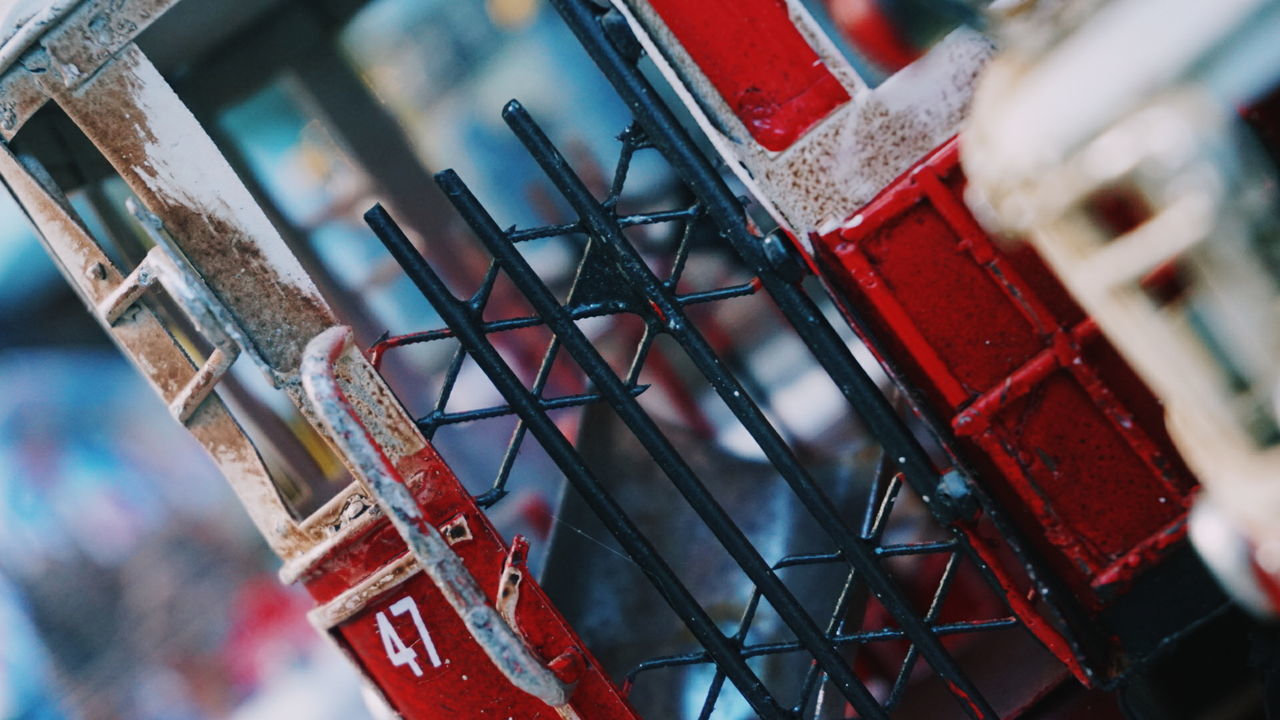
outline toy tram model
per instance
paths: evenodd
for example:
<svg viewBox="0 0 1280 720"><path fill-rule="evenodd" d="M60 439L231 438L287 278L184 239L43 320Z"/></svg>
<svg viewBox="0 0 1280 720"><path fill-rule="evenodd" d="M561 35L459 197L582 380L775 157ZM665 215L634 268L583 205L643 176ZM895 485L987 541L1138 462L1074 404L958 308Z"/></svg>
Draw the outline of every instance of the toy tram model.
<svg viewBox="0 0 1280 720"><path fill-rule="evenodd" d="M586 167L518 99L494 110L546 181L561 219L515 227L488 208L463 172L445 171L365 213L367 226L434 313L361 351L345 318L318 291L314 269L219 148L204 109L185 104L138 40L195 0L72 0L33 4L0 47L0 177L92 314L217 464L281 564L280 581L300 584L316 603L309 620L346 655L387 713L414 720L477 718L1163 718L1280 716L1270 626L1280 601L1280 254L1276 174L1280 151L1280 5L1264 0L998 0L550 0L628 113L610 168ZM557 527L544 548L500 533L494 519L510 506L523 450L564 475ZM242 355L293 409L327 462L288 468L253 407L223 382ZM126 253L91 229L68 199L83 179L65 171L68 154L123 180L132 196L122 217L147 238ZM514 427L494 477L479 486L456 475L436 440L497 417ZM422 416L383 368L413 361L405 346L450 346ZM442 191L478 267L417 241L419 206ZM550 245L572 259L552 272L536 250ZM322 2L330 18L348 17L360 2ZM307 496L325 473L340 478L335 491Z"/></svg>

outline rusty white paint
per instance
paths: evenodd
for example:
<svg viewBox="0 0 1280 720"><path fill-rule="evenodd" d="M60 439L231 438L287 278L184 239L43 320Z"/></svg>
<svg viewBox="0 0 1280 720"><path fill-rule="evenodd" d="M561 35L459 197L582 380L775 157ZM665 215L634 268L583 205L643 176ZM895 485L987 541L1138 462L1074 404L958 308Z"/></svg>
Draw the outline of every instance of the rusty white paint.
<svg viewBox="0 0 1280 720"><path fill-rule="evenodd" d="M756 143L740 120L645 0L613 0L648 54L732 170L775 219L798 237L845 219L927 153L957 132L963 120L976 76L993 51L988 39L965 28L953 32L924 56L873 90L860 78L798 0L787 0L793 22L852 97L781 153L772 153Z"/></svg>
<svg viewBox="0 0 1280 720"><path fill-rule="evenodd" d="M335 362L341 355L351 352L351 330L345 327L333 327L315 337L308 345L303 359L301 373L304 388L323 425L385 513L409 549L409 553L457 613L477 643L494 664L513 685L553 707L565 706L569 701L570 689L547 668L526 644L515 628L507 623L487 602L483 592L458 555L452 550L436 528L427 523L408 488L356 414L338 382L335 372Z"/></svg>
<svg viewBox="0 0 1280 720"><path fill-rule="evenodd" d="M52 25L40 40L40 45L46 52L51 62L48 67L54 77L67 89L74 89L88 80L146 28L179 0L80 0L61 22Z"/></svg>
<svg viewBox="0 0 1280 720"><path fill-rule="evenodd" d="M0 178L33 224L42 243L68 281L89 308L98 307L124 279L38 166L22 164L6 147L0 146ZM253 445L217 396L211 396L191 414L187 427L228 479L252 520L276 553L286 558L300 551L306 542L295 527ZM196 372L192 361L147 307L139 305L113 325L103 324L108 335L135 364L160 397L173 397Z"/></svg>
<svg viewBox="0 0 1280 720"><path fill-rule="evenodd" d="M522 562L520 557L527 548L527 541L518 535L509 552L500 575L498 591L496 595L497 601L497 610L505 622L514 629L519 629L517 615L520 593L520 587L524 574L521 568Z"/></svg>
<svg viewBox="0 0 1280 720"><path fill-rule="evenodd" d="M286 560L278 572L278 577L283 584L291 584L304 578L318 568L323 560L339 547L349 543L351 537L358 536L371 524L381 518L381 511L376 504L357 517L343 520L342 513L352 499L359 497L368 499L368 493L360 483L353 483L333 497L300 524L307 536L323 538L307 547L305 551Z"/></svg>
<svg viewBox="0 0 1280 720"><path fill-rule="evenodd" d="M235 327L227 321L225 310L176 251L157 218L142 210L130 199L128 203L130 211L139 218L155 245L133 271L97 305L97 314L105 326L113 326L126 311L134 307L148 288L158 281L214 347L206 361L168 402L171 415L180 423L185 425L199 405L206 399L240 354L242 344L226 329Z"/></svg>
<svg viewBox="0 0 1280 720"><path fill-rule="evenodd" d="M137 49L130 47L79 89L70 93L55 82L41 87L55 96L141 196L170 220L186 220L188 232L168 243L185 268L196 252L204 268L191 261L188 274L217 293L204 292L206 317L195 319L208 332L231 336L248 352L266 346L275 352L274 376L308 414L295 371L279 343L305 345L307 327L325 327L333 321L307 278L196 121ZM256 448L215 395L192 410L187 427L215 460L269 544L286 563L338 532L323 511L299 526L285 508ZM90 307L98 306L123 280L46 175L26 168L5 151L0 170L16 198L34 222L65 275ZM184 387L196 390L193 364L149 310L139 305L122 316L108 331L164 399L180 398ZM362 358L354 357L343 362L342 371L396 457L420 450L425 443L385 385ZM226 245L238 239L256 250L263 263L228 258ZM226 292L229 280L244 273L256 281L229 286L242 292ZM250 330L239 318L256 313L257 324ZM211 220L240 237L229 239ZM113 117L129 117L129 123L112 122ZM282 285L291 289L291 294L274 290Z"/></svg>
<svg viewBox="0 0 1280 720"><path fill-rule="evenodd" d="M468 541L474 539L465 514L460 514L440 528L442 534L451 546L459 543Z"/></svg>
<svg viewBox="0 0 1280 720"><path fill-rule="evenodd" d="M49 98L41 87L49 73L57 74L66 88L73 88L90 77L178 0L10 0L6 3L0 0L0 87L0 137L8 141Z"/></svg>
<svg viewBox="0 0 1280 720"><path fill-rule="evenodd" d="M203 213L241 231L254 240L279 279L318 297L318 291L297 260L209 138L184 106L175 107L173 92L151 63L145 61L139 52L121 56L123 77L129 77L122 100L137 109L129 114L133 126L118 130L137 134L146 158L130 169L155 194L177 204L199 209ZM211 233L217 227L210 223Z"/></svg>
<svg viewBox="0 0 1280 720"><path fill-rule="evenodd" d="M305 552L290 559L279 569L278 576L283 584L291 584L304 578L319 568L323 560L339 547L348 544L351 537L360 535L368 526L382 517L382 510L370 497L361 483L355 483L346 488L303 521L301 527L309 536L324 535L324 539L309 547ZM449 544L453 545L473 539L465 515L460 515L439 527L439 531ZM370 502L370 508L354 518L344 518L343 513L354 498ZM422 479L420 474L416 482L412 478L409 483L411 489L418 486ZM463 533L455 539L451 531L459 527Z"/></svg>
<svg viewBox="0 0 1280 720"><path fill-rule="evenodd" d="M269 368L269 378L289 395L305 418L319 426L296 376L305 343L336 320L291 252L200 125L154 67L136 47L128 46L78 89L68 90L52 77L43 86L94 143L150 210L163 220L182 254L227 309L224 326L240 340L243 348ZM342 359L338 371L356 408L375 437L395 461L419 451L427 444L406 412L370 365L356 353Z"/></svg>
<svg viewBox="0 0 1280 720"><path fill-rule="evenodd" d="M238 355L241 350L245 350L258 367L269 376L275 371L261 355L257 353L250 339L223 303L213 294L200 276L183 255L159 217L143 208L134 198L127 198L125 207L138 222L154 246L147 258L134 272L142 271L149 266L200 331L219 349L230 355ZM108 315L108 321L115 321Z"/></svg>
<svg viewBox="0 0 1280 720"><path fill-rule="evenodd" d="M305 341L334 322L332 314L285 244L200 125L152 64L132 45L98 70L93 79L75 90L66 90L56 78L46 77L43 86L115 168L145 206L162 219L182 251L243 328L250 345L271 365L276 385L295 373Z"/></svg>
<svg viewBox="0 0 1280 720"><path fill-rule="evenodd" d="M0 71L7 69L12 65L49 29L63 18L78 4L80 0L10 0L0 6Z"/></svg>
<svg viewBox="0 0 1280 720"><path fill-rule="evenodd" d="M206 398L229 369L239 354L239 347L233 344L225 343L216 345L205 362L175 396L168 401L169 411L178 422L185 425L198 407ZM139 300L143 290L159 279L167 288L176 285L175 281L162 279L173 276L176 272L167 262L163 252L153 249L142 265L127 277L118 290L99 307L104 323L111 326L121 314ZM156 265L162 266L155 274L146 272Z"/></svg>
<svg viewBox="0 0 1280 720"><path fill-rule="evenodd" d="M0 76L0 138L6 141L10 141L27 120L49 100L43 91L34 73L24 66L17 66Z"/></svg>
<svg viewBox="0 0 1280 720"><path fill-rule="evenodd" d="M310 611L308 616L314 626L327 634L329 630L347 621L363 609L370 601L388 590L401 584L420 569L416 559L412 554L406 554L382 567L366 578L322 605Z"/></svg>

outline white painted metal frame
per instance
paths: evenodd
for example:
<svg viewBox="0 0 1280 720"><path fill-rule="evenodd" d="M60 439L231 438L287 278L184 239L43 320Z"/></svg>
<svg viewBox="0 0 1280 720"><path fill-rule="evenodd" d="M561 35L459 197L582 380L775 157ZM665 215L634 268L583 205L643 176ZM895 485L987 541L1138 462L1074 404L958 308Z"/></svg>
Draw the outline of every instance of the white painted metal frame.
<svg viewBox="0 0 1280 720"><path fill-rule="evenodd" d="M802 239L812 231L827 231L857 211L897 177L960 130L977 75L994 49L985 37L970 29L957 29L913 63L872 89L858 74L798 0L786 0L793 22L852 98L836 109L785 150L771 153L758 143L646 0L613 0L648 54L733 171L778 222ZM769 42L765 37L742 41Z"/></svg>

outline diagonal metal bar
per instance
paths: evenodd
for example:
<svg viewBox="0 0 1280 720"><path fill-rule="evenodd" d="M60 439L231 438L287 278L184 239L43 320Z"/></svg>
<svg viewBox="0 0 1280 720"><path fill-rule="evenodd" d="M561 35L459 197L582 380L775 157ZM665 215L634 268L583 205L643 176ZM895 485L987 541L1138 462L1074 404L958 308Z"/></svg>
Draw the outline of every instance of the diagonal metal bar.
<svg viewBox="0 0 1280 720"><path fill-rule="evenodd" d="M518 417L491 489L476 499L483 506L495 502L506 494L506 485L528 427L522 418ZM530 390L535 397L542 398L560 348L560 338L553 334L548 343ZM588 252L584 252L579 261L574 281L566 300L566 305L573 307L584 282L584 271L589 260ZM625 164L629 162L629 151L619 159L619 177L625 177ZM620 181L615 178L615 187L620 188ZM491 267L496 268L497 264L491 261ZM628 385L634 387L634 382Z"/></svg>
<svg viewBox="0 0 1280 720"><path fill-rule="evenodd" d="M958 553L952 553L949 557L938 585L924 618L926 623L935 623L954 579L958 565L959 557ZM919 654L916 646L912 645L908 649L902 665L884 705L891 711L897 706L901 699L911 674L915 667Z"/></svg>
<svg viewBox="0 0 1280 720"><path fill-rule="evenodd" d="M560 152L518 102L511 100L503 111L504 119L587 227L592 236L605 244L621 275L633 283L656 308L669 334L678 342L764 452L823 531L832 538L851 565L862 574L869 588L897 621L936 672L953 687L966 712L973 718L995 718L996 714L950 654L912 609L906 597L879 565L872 547L848 526L824 492L797 459L792 450L689 319L671 291L654 274L624 236L613 215L600 205ZM818 659L842 693L865 715L869 713L861 705L870 700L878 711L879 706L860 683L848 686L845 681L857 678L829 644L822 642ZM761 279L766 288L780 280L761 265ZM937 478L931 464L918 470L921 477ZM508 275L514 268L495 254ZM872 383L876 397L888 409L887 402ZM492 244L506 246L518 256L518 252L506 242ZM803 643L801 627L792 626ZM538 307L537 298L530 297L531 303ZM530 295L519 279L515 282ZM542 284L535 274L532 280ZM834 336L834 329L824 325Z"/></svg>
<svg viewBox="0 0 1280 720"><path fill-rule="evenodd" d="M922 498L934 498L938 475L926 452L812 300L800 286L787 282L771 271L759 239L747 229L744 207L634 62L612 42L601 22L601 10L587 0L550 0L556 10L631 111L635 122L697 197L723 237L750 268L758 273L765 289L859 416L905 473L907 481ZM985 511L1014 551L1043 597L1070 598L1070 593L1049 573L1041 572L1021 533L981 491L977 495ZM1048 609L1060 627L1072 620L1081 621L1077 608L1050 602ZM1063 637L1078 658L1086 657L1078 639L1067 633ZM957 537L978 567L985 567L961 533Z"/></svg>
<svg viewBox="0 0 1280 720"><path fill-rule="evenodd" d="M809 650L850 702L867 718L887 718L877 702L830 643L818 625L779 578L634 397L514 245L455 173L447 170L437 174L437 183L516 287L518 287L596 387L707 526L774 608L802 645ZM594 207L607 215L605 210L592 202ZM592 242L600 242L593 231Z"/></svg>
<svg viewBox="0 0 1280 720"><path fill-rule="evenodd" d="M534 436L588 505L602 520L628 555L645 573L673 610L726 673L754 710L763 718L783 720L786 714L744 659L737 644L726 637L599 480L587 467L583 458L540 407L536 397L527 389L485 336L475 315L466 304L455 297L382 207L376 206L365 214L366 221L441 316L455 331L459 340L491 380L498 391L525 421Z"/></svg>
<svg viewBox="0 0 1280 720"><path fill-rule="evenodd" d="M513 409L507 404L469 410L438 414L433 413L415 421L421 428L437 428L444 425L458 424L500 417L513 414ZM572 395L549 398L538 398L539 407L546 411L582 406L600 401L604 398L597 393L582 393ZM651 386L645 384L628 386L633 394L640 395Z"/></svg>

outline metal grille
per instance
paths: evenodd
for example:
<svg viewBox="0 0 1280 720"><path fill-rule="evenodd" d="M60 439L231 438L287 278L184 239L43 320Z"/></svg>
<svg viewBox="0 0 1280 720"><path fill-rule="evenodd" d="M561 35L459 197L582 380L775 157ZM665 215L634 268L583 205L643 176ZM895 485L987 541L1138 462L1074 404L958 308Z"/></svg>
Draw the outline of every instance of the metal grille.
<svg viewBox="0 0 1280 720"><path fill-rule="evenodd" d="M625 675L628 689L659 669L705 664L714 668L698 717L710 718L727 679L759 717L844 717L846 704L861 718L887 718L899 706L908 688L930 672L970 717L997 717L992 705L955 659L949 637L1017 626L1012 616L948 619L942 611L962 567L970 561L998 596L998 586L957 531L943 531L938 539L886 543L885 527L906 484L944 521L965 508L966 482L956 473L940 475L924 450L801 285L805 269L780 233L761 237L749 223L743 205L658 100L634 66L636 56L618 52L627 39L591 5L569 0L556 5L634 111L635 122L620 135L620 154L607 196L599 201L521 105L512 100L502 117L577 217L572 223L504 230L452 170L437 174L436 181L492 259L478 289L466 298L457 298L380 205L366 213L367 221L448 327L386 339L373 349L376 358L389 347L453 338L458 342L433 409L417 421L429 438L442 426L512 414L519 418L492 486L476 498L488 507L505 497L511 471L526 434L531 434L687 627L697 645L688 652L651 658ZM860 519L842 514L759 404L744 373L736 373L688 315L694 305L750 295L763 289L885 451ZM640 381L657 337L668 336L744 427L830 544L829 552L795 554L769 563L638 400L650 387ZM722 629L695 597L547 413L602 402L607 403L753 585L736 626ZM681 179L691 201L674 209L636 214L618 212L632 158L641 152L658 152ZM733 254L754 278L698 292L677 291L694 246L705 241ZM552 237L568 238L581 252L574 281L563 303L520 251L523 242ZM602 316L632 316L644 325L627 370L616 372L577 321ZM542 326L553 334L531 383L525 383L494 345L495 333ZM788 570L817 565L845 578L839 596L819 621L786 581ZM448 406L463 362L468 356L483 370L506 404L454 413ZM756 659L797 654L810 658L796 698L782 697L758 674ZM941 577L920 601L890 569L894 557L936 558ZM488 321L483 316L500 275L505 275L533 309L533 315ZM664 263L643 257L625 229L656 224L675 229ZM563 352L585 376L585 391L546 397L549 376ZM790 640L753 642L751 630L766 605L786 627ZM894 649L876 656L892 670L871 669L859 650L878 645Z"/></svg>

